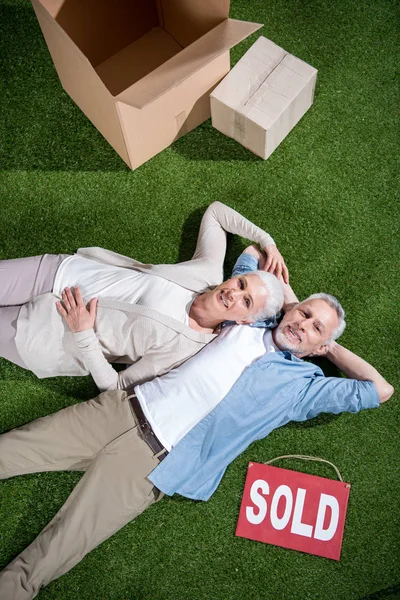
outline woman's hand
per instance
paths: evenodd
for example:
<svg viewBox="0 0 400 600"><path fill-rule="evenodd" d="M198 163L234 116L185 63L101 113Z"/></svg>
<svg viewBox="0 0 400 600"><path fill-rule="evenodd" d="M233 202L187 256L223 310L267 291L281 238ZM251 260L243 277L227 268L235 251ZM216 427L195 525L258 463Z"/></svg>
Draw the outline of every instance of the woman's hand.
<svg viewBox="0 0 400 600"><path fill-rule="evenodd" d="M264 252L266 253L267 257L263 270L271 273L275 275L278 279L282 276L284 282L287 284L289 283L289 274L284 260L282 256L277 247L273 244L269 244L263 248Z"/></svg>
<svg viewBox="0 0 400 600"><path fill-rule="evenodd" d="M96 319L97 303L97 298L93 298L90 302L87 309L84 303L79 287L75 285L74 289L74 294L70 288L66 288L62 293L62 302L57 302L57 308L60 315L64 318L72 332L75 333L93 328Z"/></svg>

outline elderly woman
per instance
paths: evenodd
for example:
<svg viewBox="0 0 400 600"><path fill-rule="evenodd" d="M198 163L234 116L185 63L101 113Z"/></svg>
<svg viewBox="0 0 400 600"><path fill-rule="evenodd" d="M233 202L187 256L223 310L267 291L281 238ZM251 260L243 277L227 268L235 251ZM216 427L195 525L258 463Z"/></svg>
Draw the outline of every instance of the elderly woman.
<svg viewBox="0 0 400 600"><path fill-rule="evenodd" d="M92 375L100 390L123 388L146 381L177 366L196 353L216 336L218 325L227 319L242 324L275 316L283 304L282 286L272 273L287 279L288 273L285 264L271 237L232 209L216 201L206 211L202 220L195 253L191 260L173 265L148 265L100 248L81 248L76 255L49 255L0 261L0 356L32 371L39 377ZM227 231L259 243L268 256L267 270L236 277L222 283ZM129 364L128 368L118 373L111 363Z"/></svg>

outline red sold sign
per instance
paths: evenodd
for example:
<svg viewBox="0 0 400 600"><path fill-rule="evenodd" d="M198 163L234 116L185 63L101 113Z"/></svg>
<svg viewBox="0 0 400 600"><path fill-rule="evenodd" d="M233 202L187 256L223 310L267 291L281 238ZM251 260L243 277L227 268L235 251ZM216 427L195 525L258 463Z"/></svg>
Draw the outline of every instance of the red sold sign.
<svg viewBox="0 0 400 600"><path fill-rule="evenodd" d="M337 560L340 556L345 519L350 488L349 484L320 477L257 463L249 463L248 469L236 533L237 536L272 544Z"/></svg>

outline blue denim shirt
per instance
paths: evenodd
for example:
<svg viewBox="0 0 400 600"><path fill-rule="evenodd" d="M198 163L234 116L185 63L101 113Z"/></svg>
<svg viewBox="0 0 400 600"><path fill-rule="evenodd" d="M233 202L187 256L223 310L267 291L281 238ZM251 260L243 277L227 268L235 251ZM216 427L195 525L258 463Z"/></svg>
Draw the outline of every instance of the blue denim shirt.
<svg viewBox="0 0 400 600"><path fill-rule="evenodd" d="M156 487L169 495L177 493L192 499L207 500L215 491L228 465L254 441L264 438L275 429L291 421L304 421L324 412L337 414L346 411L355 413L363 409L379 407L379 396L372 382L338 378L326 378L320 368L313 364L302 360L287 352L269 352L255 362L241 375L225 398L191 430L177 444L149 477ZM249 255L242 254L234 267L234 275L257 269L257 260ZM271 322L262 322L255 326L271 326Z"/></svg>
<svg viewBox="0 0 400 600"><path fill-rule="evenodd" d="M346 411L355 413L363 409L379 407L379 397L373 382L329 377L325 377L321 369L315 365L304 361L287 352L269 352L254 363L243 373L223 400L191 430L185 435L149 477L156 487L169 495L177 493L192 499L207 500L215 491L228 465L254 441L264 438L275 429L291 421L304 421L324 412L337 414Z"/></svg>

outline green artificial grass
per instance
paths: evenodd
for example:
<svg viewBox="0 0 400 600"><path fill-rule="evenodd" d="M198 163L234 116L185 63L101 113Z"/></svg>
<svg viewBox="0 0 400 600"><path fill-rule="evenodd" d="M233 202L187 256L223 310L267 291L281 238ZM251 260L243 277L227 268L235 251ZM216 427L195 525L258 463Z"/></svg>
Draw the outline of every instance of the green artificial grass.
<svg viewBox="0 0 400 600"><path fill-rule="evenodd" d="M292 285L300 297L323 289L340 297L349 317L342 343L369 360L398 389L399 330L396 300L399 296L398 119L399 92L395 77L398 42L398 11L396 1L232 0L230 17L266 23L264 28L231 50L233 65L261 34L319 69L314 105L266 163L212 128L208 121L132 173L62 89L29 0L2 0L0 4L0 45L2 122L1 147L0 258L70 252L81 246L99 245L149 262L173 262L191 257L203 209L216 198L230 205L272 234L289 265ZM74 569L39 593L40 600L262 600L367 600L399 597L399 539L398 394L382 407L356 415L324 416L307 423L288 425L251 447L230 466L217 492L206 504L177 497L165 498L90 554ZM318 455L334 462L352 485L341 559L337 562L235 537L234 533L248 461L262 461L290 453ZM6 480L0 483L0 566L4 566L29 544L61 506L81 475L74 473L45 473ZM91 378L36 379L33 375L0 359L0 426L1 432L97 394ZM328 477L335 476L328 466L290 461L280 465ZM228 269L246 242L233 239L228 252Z"/></svg>

